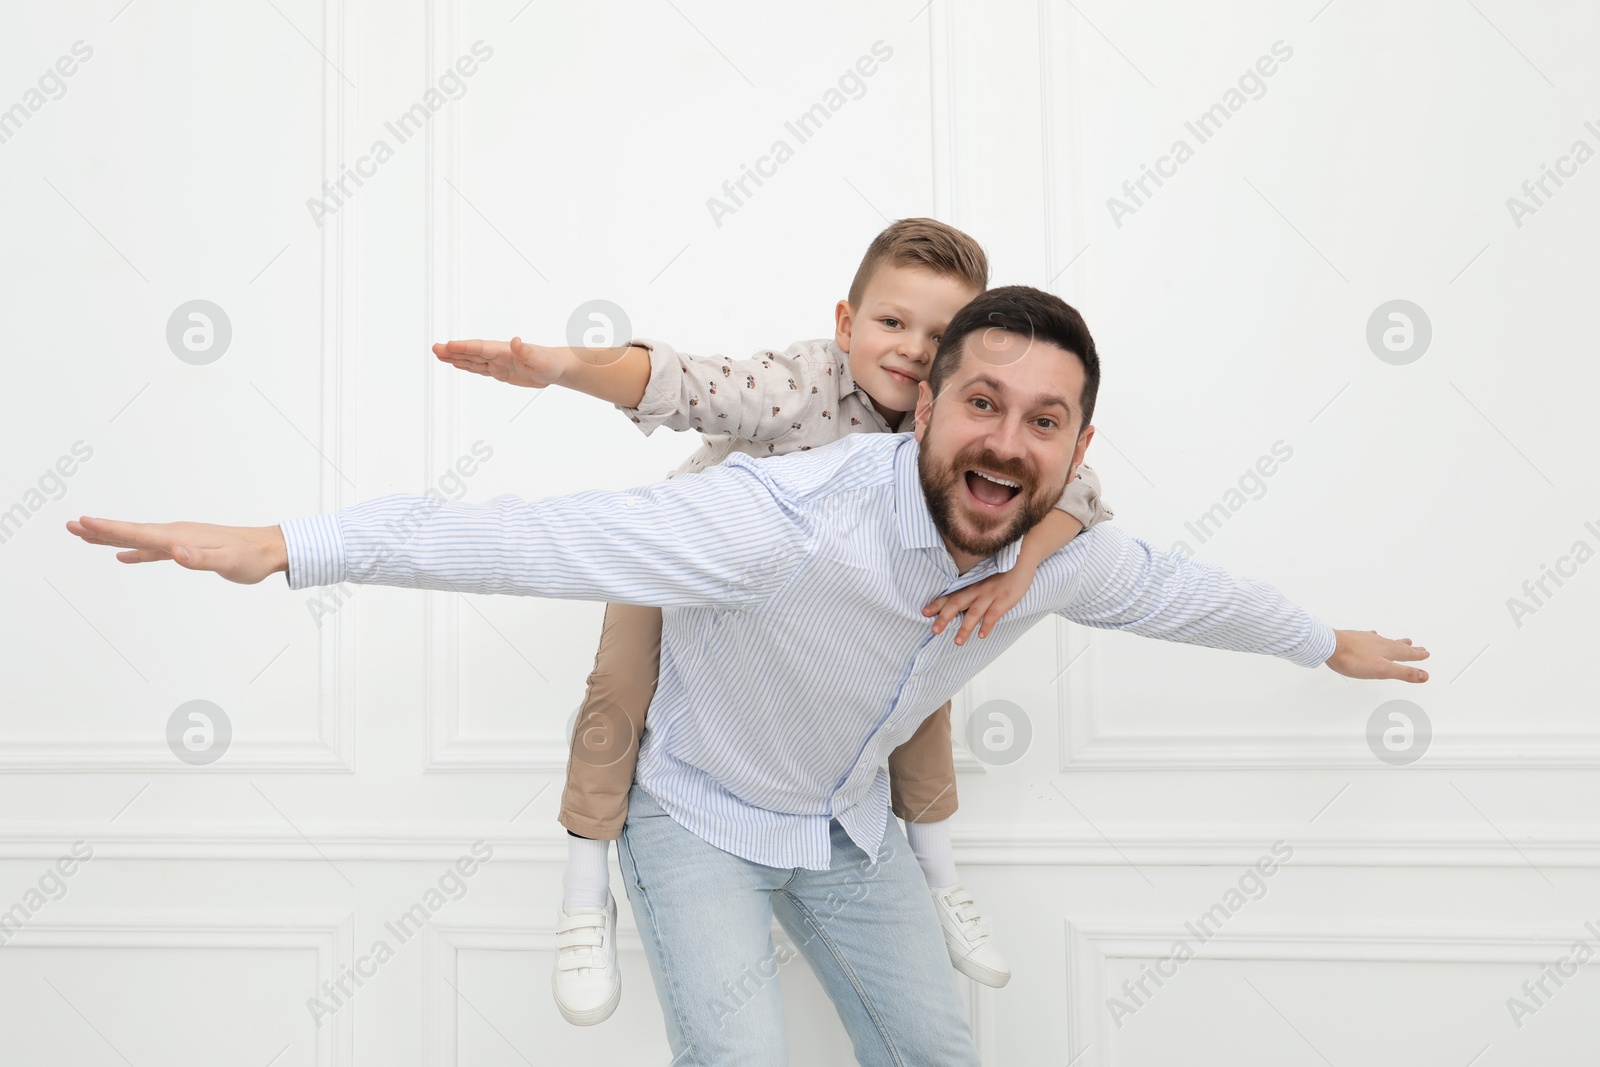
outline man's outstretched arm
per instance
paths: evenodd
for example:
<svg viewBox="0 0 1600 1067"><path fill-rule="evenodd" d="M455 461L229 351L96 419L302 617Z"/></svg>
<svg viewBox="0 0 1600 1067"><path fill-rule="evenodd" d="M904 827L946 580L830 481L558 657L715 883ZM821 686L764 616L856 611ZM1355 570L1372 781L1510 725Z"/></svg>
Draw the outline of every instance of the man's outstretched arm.
<svg viewBox="0 0 1600 1067"><path fill-rule="evenodd" d="M1269 583L1234 576L1216 565L1193 562L1176 553L1166 553L1110 524L1101 523L1076 538L1061 554L1076 564L1060 615L1088 626L1129 631L1144 636L1216 648L1275 655L1303 666L1325 665L1347 677L1425 682L1428 673L1410 664L1428 657L1428 651L1406 639L1384 638L1375 631L1335 630L1290 601Z"/></svg>
<svg viewBox="0 0 1600 1067"><path fill-rule="evenodd" d="M725 463L702 474L623 492L587 492L529 502L507 495L479 504L449 503L430 497L389 496L323 515L266 527L231 527L188 522L141 524L86 517L66 527L87 542L120 548L117 559L130 563L170 560L191 569L215 572L232 581L249 584L283 571L293 589L346 582L671 606L712 604L732 609L758 604L784 583L803 558L811 536L750 461Z"/></svg>

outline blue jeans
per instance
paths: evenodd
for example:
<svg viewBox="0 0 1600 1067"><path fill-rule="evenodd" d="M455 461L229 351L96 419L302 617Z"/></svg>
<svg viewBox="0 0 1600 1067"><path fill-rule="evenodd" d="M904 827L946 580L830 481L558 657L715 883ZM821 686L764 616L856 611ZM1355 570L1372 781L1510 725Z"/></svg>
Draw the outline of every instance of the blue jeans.
<svg viewBox="0 0 1600 1067"><path fill-rule="evenodd" d="M773 868L747 861L710 845L675 822L646 791L634 785L619 845L620 864L666 1022L675 1067L765 1067L788 1062L777 969L792 953L774 947L770 926L774 913L822 983L851 1038L858 1062L866 1067L979 1067L929 889L895 820L891 818L878 855L870 860L835 821L830 824L832 863L828 871Z"/></svg>

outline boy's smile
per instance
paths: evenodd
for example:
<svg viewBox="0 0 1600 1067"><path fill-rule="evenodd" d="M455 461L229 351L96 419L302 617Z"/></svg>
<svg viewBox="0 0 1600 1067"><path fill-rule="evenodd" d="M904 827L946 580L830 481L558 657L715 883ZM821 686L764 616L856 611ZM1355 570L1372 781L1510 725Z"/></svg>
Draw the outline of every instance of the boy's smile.
<svg viewBox="0 0 1600 1067"><path fill-rule="evenodd" d="M918 384L926 379L941 334L957 311L980 292L967 282L918 267L884 265L875 270L856 309L844 300L836 306L836 342L848 355L852 376L893 430L904 415L916 407Z"/></svg>

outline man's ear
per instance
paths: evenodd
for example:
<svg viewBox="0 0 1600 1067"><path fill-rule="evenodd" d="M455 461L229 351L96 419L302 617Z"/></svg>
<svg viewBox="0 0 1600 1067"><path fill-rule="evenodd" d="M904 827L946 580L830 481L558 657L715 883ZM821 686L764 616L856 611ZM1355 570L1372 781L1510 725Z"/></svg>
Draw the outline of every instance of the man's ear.
<svg viewBox="0 0 1600 1067"><path fill-rule="evenodd" d="M836 306L836 326L835 341L841 350L848 353L850 349L852 324L852 313L848 300L839 300Z"/></svg>
<svg viewBox="0 0 1600 1067"><path fill-rule="evenodd" d="M924 380L918 383L918 395L915 413L915 440L920 444L923 440L928 424L931 419L931 412L934 399L932 389L928 381Z"/></svg>
<svg viewBox="0 0 1600 1067"><path fill-rule="evenodd" d="M1083 462L1086 451L1095 433L1095 427L1091 425L1084 428L1078 439L1073 455L1069 472L1069 480L1074 477L1078 468Z"/></svg>

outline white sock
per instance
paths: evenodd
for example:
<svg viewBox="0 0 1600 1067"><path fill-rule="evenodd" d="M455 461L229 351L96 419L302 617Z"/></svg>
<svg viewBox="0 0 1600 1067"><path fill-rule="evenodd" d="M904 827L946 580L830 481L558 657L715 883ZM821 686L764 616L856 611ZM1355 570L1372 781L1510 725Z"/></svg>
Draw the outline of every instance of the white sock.
<svg viewBox="0 0 1600 1067"><path fill-rule="evenodd" d="M581 838L568 834L568 859L564 874L563 910L568 912L581 907L606 908L609 889L608 857L610 840Z"/></svg>
<svg viewBox="0 0 1600 1067"><path fill-rule="evenodd" d="M933 822L905 822L906 837L915 857L925 876L930 888L941 889L954 885L960 881L953 859L949 825L949 819Z"/></svg>

